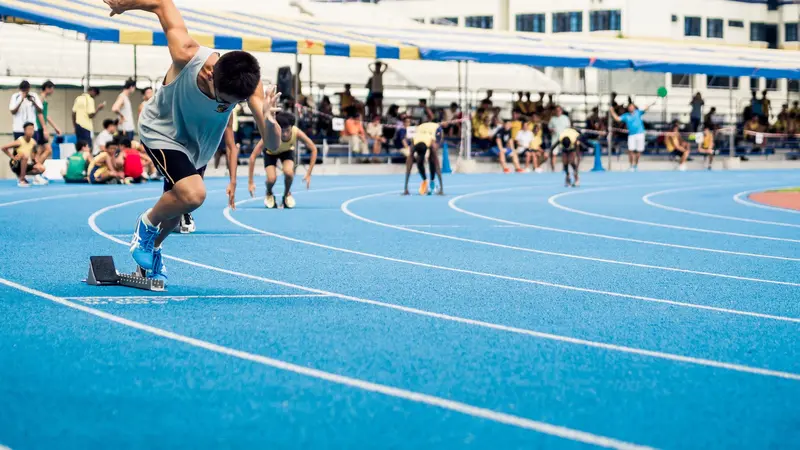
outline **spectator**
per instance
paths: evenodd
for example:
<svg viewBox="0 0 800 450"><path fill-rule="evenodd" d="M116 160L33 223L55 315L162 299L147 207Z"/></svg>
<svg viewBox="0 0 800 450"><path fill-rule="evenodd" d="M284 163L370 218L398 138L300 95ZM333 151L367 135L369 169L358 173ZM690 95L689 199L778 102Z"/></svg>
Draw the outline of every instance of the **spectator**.
<svg viewBox="0 0 800 450"><path fill-rule="evenodd" d="M701 122L702 114L702 109L704 105L704 101L701 95L698 91L690 102L691 110L690 116L691 132L697 132L699 128Z"/></svg>
<svg viewBox="0 0 800 450"><path fill-rule="evenodd" d="M518 133L523 129L523 122L521 116L519 112L512 112L511 131L511 138L516 141Z"/></svg>
<svg viewBox="0 0 800 450"><path fill-rule="evenodd" d="M524 156L525 160L525 170L530 170L531 163L533 163L533 170L538 171L539 162L540 158L536 155L536 151L533 147L535 136L532 130L532 126L531 122L524 122L523 129L518 132L515 140L517 145L518 154ZM539 145L539 150L541 150L541 145Z"/></svg>
<svg viewBox="0 0 800 450"><path fill-rule="evenodd" d="M709 126L704 126L702 143L698 147L698 152L704 155L704 160L707 164L707 169L712 171L712 165L715 154L715 136L717 128L712 122Z"/></svg>
<svg viewBox="0 0 800 450"><path fill-rule="evenodd" d="M345 91L335 94L339 96L340 106L340 111L345 112L348 108L357 106L357 101L351 93L351 84L345 84Z"/></svg>
<svg viewBox="0 0 800 450"><path fill-rule="evenodd" d="M475 144L482 150L488 150L492 145L492 137L493 133L492 126L492 119L490 115L483 113L482 118L475 129Z"/></svg>
<svg viewBox="0 0 800 450"><path fill-rule="evenodd" d="M16 141L26 133L25 124L30 123L34 125L34 133L39 129L35 126L37 122L45 122L39 119L42 112L42 106L41 101L36 94L29 91L31 87L29 82L25 80L19 84L19 91L11 96L9 104L9 110L13 117L13 124L12 129L13 133L13 137Z"/></svg>
<svg viewBox="0 0 800 450"><path fill-rule="evenodd" d="M120 142L121 149L119 157L122 161L123 167L123 172L125 179L132 183L140 183L149 179L148 175L145 172L145 167L152 166L152 162L150 158L141 154L138 150L133 148L131 141L124 137Z"/></svg>
<svg viewBox="0 0 800 450"><path fill-rule="evenodd" d="M368 83L370 94L367 101L370 106L368 113L372 115L383 116L383 93L384 89L383 82L383 75L389 67L380 61L376 61L376 62L368 66L372 75Z"/></svg>
<svg viewBox="0 0 800 450"><path fill-rule="evenodd" d="M716 112L716 108L715 107L711 107L709 111L705 116L703 120L703 127L706 128L714 128L715 126L714 120L714 116Z"/></svg>
<svg viewBox="0 0 800 450"><path fill-rule="evenodd" d="M106 106L105 101L95 108L95 99L100 93L99 89L95 87L89 87L87 91L76 98L73 105L72 114L73 123L76 135L78 140L82 140L92 145L93 129L93 117Z"/></svg>
<svg viewBox="0 0 800 450"><path fill-rule="evenodd" d="M37 162L44 164L44 161L51 157L52 153L52 148L50 142L50 136L47 130L48 123L52 127L54 132L59 136L62 134L61 130L49 116L49 97L54 93L55 85L49 80L42 84L40 96L42 107L41 115L37 115L37 126L38 130L36 138L39 147L36 158Z"/></svg>
<svg viewBox="0 0 800 450"><path fill-rule="evenodd" d="M757 98L757 91L752 89L751 94L751 98L750 103L751 111L752 115L758 116L760 121L763 112L763 105L762 101Z"/></svg>
<svg viewBox="0 0 800 450"><path fill-rule="evenodd" d="M153 97L154 93L153 89L150 87L146 87L141 91L142 93L142 101L139 105L137 115L137 117L140 116L146 102L147 102Z"/></svg>
<svg viewBox="0 0 800 450"><path fill-rule="evenodd" d="M76 144L76 152L67 158L67 163L62 175L66 183L87 183L87 169L92 158L89 149L88 143L84 141L78 141Z"/></svg>
<svg viewBox="0 0 800 450"><path fill-rule="evenodd" d="M481 107L485 108L490 109L493 107L493 100L492 102L493 91L491 90L487 90L486 93L486 98L482 99L480 103Z"/></svg>
<svg viewBox="0 0 800 450"><path fill-rule="evenodd" d="M136 89L136 82L131 79L126 81L123 89L112 106L111 111L117 114L118 126L124 137L129 140L133 140L135 127L130 96Z"/></svg>
<svg viewBox="0 0 800 450"><path fill-rule="evenodd" d="M797 116L800 115L800 101L793 101L791 111L790 109L790 113L794 113L796 117Z"/></svg>
<svg viewBox="0 0 800 450"><path fill-rule="evenodd" d="M553 116L549 119L548 126L551 138L551 142L555 144L563 131L572 126L569 117L564 114L561 106L555 106ZM553 151L551 148L550 162L551 170L555 171L554 156L557 156L557 150Z"/></svg>
<svg viewBox="0 0 800 450"><path fill-rule="evenodd" d="M381 123L381 116L375 115L367 125L366 129L366 133L369 139L369 145L372 149L372 153L377 155L382 153L382 144L386 142L386 140L383 135L383 127Z"/></svg>
<svg viewBox="0 0 800 450"><path fill-rule="evenodd" d="M761 133L765 131L765 127L761 124L759 116L754 115L745 125L744 128L747 140L755 143L755 136L757 133Z"/></svg>
<svg viewBox="0 0 800 450"><path fill-rule="evenodd" d="M690 147L688 143L681 138L680 131L680 125L677 121L672 124L670 131L665 138L665 144L667 149L673 157L679 158L679 163L678 170L682 171L686 171L686 162L690 153Z"/></svg>
<svg viewBox="0 0 800 450"><path fill-rule="evenodd" d="M88 174L87 178L90 184L95 184L120 183L124 178L124 173L117 168L123 165L122 161L118 159L117 154L119 149L119 145L117 141L113 140L108 142L104 146L104 150L95 156L91 161L87 170Z"/></svg>
<svg viewBox="0 0 800 450"><path fill-rule="evenodd" d="M762 117L762 125L768 125L771 111L771 103L769 99L767 99L767 95L768 91L763 89L762 94L762 98L760 101L761 105Z"/></svg>
<svg viewBox="0 0 800 450"><path fill-rule="evenodd" d="M541 116L544 111L545 103L544 105L544 100L546 93L544 92L539 92L539 98L534 104L534 111L535 113L540 115Z"/></svg>
<svg viewBox="0 0 800 450"><path fill-rule="evenodd" d="M457 137L460 133L460 122L462 115L456 102L451 103L449 108L444 110L443 117L444 125L443 129L445 134L449 137Z"/></svg>
<svg viewBox="0 0 800 450"><path fill-rule="evenodd" d="M406 116L398 127L394 135L394 148L402 150L404 155L407 156L409 155L408 139L407 140L408 131L411 126L411 121L410 117ZM391 113L391 107L390 110Z"/></svg>
<svg viewBox="0 0 800 450"><path fill-rule="evenodd" d="M368 147L365 132L360 114L351 109L350 117L346 120L342 135L349 146L353 154L363 154L368 153Z"/></svg>
<svg viewBox="0 0 800 450"><path fill-rule="evenodd" d="M511 136L511 121L505 121L502 126L493 136L493 142L495 145L491 151L498 156L500 165L504 173L510 173L511 169L507 166L506 157L510 155L516 172L523 172L520 166L518 156L515 150L515 143Z"/></svg>
<svg viewBox="0 0 800 450"><path fill-rule="evenodd" d="M18 176L18 187L30 187L30 183L26 180L26 175L34 175L34 184L41 185L49 183L41 175L45 170L42 164L36 163L33 157L34 150L36 146L36 141L34 137L35 131L34 123L27 122L22 125L23 134L12 142L2 146L0 148L10 159L9 164L12 172Z"/></svg>
<svg viewBox="0 0 800 450"><path fill-rule="evenodd" d="M534 137L530 145L531 152L529 152L536 172L541 174L544 170L543 164L548 160L548 155L545 153L543 145L543 127L538 116L534 114L532 120L526 124L531 128Z"/></svg>
<svg viewBox="0 0 800 450"><path fill-rule="evenodd" d="M419 99L419 102L417 106L414 111L414 118L420 123L433 121L434 115L432 109L428 107L426 99Z"/></svg>
<svg viewBox="0 0 800 450"><path fill-rule="evenodd" d="M143 163L143 167L147 178L152 181L161 181L163 178L157 170L154 163L147 153L144 147L140 142L136 141L131 141L130 147L137 151L140 155Z"/></svg>
<svg viewBox="0 0 800 450"><path fill-rule="evenodd" d="M106 151L105 147L107 143L113 141L117 132L117 121L110 119L103 120L103 131L100 132L95 139L93 148L92 155L96 156L102 152Z"/></svg>
<svg viewBox="0 0 800 450"><path fill-rule="evenodd" d="M331 137L333 134L332 126L333 108L332 104L328 96L324 96L318 106L317 127L318 133L324 137Z"/></svg>
<svg viewBox="0 0 800 450"><path fill-rule="evenodd" d="M517 112L515 113L523 114L523 108L524 110L523 103L524 105L523 97L523 93L524 92L521 91L517 92L518 99L513 102L512 109L512 113Z"/></svg>
<svg viewBox="0 0 800 450"><path fill-rule="evenodd" d="M628 152L630 168L629 170L634 171L638 171L638 164L641 154L645 148L645 130L644 123L642 118L649 107L644 110L639 110L633 103L629 103L627 107L627 112L620 116L614 111L613 106L610 110L610 113L615 120L626 125L628 132Z"/></svg>
<svg viewBox="0 0 800 450"><path fill-rule="evenodd" d="M605 129L605 123L603 119L599 115L599 107L593 107L590 114L587 118L587 128L591 130L597 131L601 131Z"/></svg>
<svg viewBox="0 0 800 450"><path fill-rule="evenodd" d="M536 108L535 103L531 101L531 93L526 91L525 96L526 100L522 103L522 112L523 116L527 119L531 118L536 112Z"/></svg>

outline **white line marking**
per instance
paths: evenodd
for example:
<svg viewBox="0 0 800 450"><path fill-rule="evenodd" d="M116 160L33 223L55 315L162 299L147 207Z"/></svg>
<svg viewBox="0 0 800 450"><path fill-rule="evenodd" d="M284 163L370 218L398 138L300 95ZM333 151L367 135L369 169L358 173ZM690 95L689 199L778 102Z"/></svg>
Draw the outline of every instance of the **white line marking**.
<svg viewBox="0 0 800 450"><path fill-rule="evenodd" d="M212 343L134 321L76 303L0 278L0 283L24 292L103 319L157 336L179 342L213 352L226 355L305 376L409 401L452 411L467 415L575 441L608 448L625 449L646 449L647 447L564 427L520 417L426 394L393 387L310 368Z"/></svg>
<svg viewBox="0 0 800 450"><path fill-rule="evenodd" d="M652 197L670 193L701 190L709 188L713 186L696 186L696 187L672 189L649 193L642 197L643 202L651 206L666 210L682 213L706 217L717 218L728 220L779 226L786 227L800 228L800 224L792 224L781 222L767 221L731 216L707 213L668 206L652 201ZM716 185L719 186L730 186L728 185Z"/></svg>
<svg viewBox="0 0 800 450"><path fill-rule="evenodd" d="M789 282L732 275L711 272L697 271L672 267L635 263L617 260L599 258L540 250L527 247L521 247L468 239L452 236L441 235L440 237L491 246L516 250L553 256L557 256L605 263L660 270L739 280L772 284L800 287L800 283ZM482 195L487 192L462 195L455 197L448 202L448 206L455 211L474 217L491 221L506 223L510 223L510 225L495 225L498 227L524 227L529 226L526 224L507 221L503 219L476 213L466 210L456 205L457 202L463 199L477 195Z"/></svg>
<svg viewBox="0 0 800 450"><path fill-rule="evenodd" d="M241 223L232 218L229 212L225 211L224 216L236 224L252 231L263 233L291 241L338 251L391 261L431 268L526 283L569 290L651 302L704 310L790 322L800 323L800 318L780 316L702 305L615 292L592 289L554 283L531 279L508 276L411 261L377 255L296 239L257 229ZM386 195L386 193L379 193L359 197L348 200L341 205L342 212L354 218L371 224L408 232L471 243L518 250L522 248L452 236L401 227L377 221L360 216L350 211L349 205L360 200Z"/></svg>
<svg viewBox="0 0 800 450"><path fill-rule="evenodd" d="M412 228L463 228L466 226L462 225L433 225L435 224L426 225L422 224L424 225L399 225L402 226Z"/></svg>
<svg viewBox="0 0 800 450"><path fill-rule="evenodd" d="M778 260L800 262L800 258L795 258L762 254L732 251L668 243L630 238L564 229L524 223L496 218L495 220L506 224L542 230L591 237L649 245L715 253ZM528 189L526 188L510 188L506 189L502 189L478 192L459 197L464 198L493 193L504 192L520 189Z"/></svg>
<svg viewBox="0 0 800 450"><path fill-rule="evenodd" d="M153 192L163 190L160 188L146 188L136 190L124 191L120 190L100 191L85 192L79 193L40 197L23 199L4 203L0 203L0 207L4 207L36 202L60 199L102 195L128 193Z"/></svg>
<svg viewBox="0 0 800 450"><path fill-rule="evenodd" d="M170 295L165 296L161 295L156 295L148 296L144 295L140 296L92 296L60 297L67 300L114 300L137 299L235 299L240 298L244 299L249 298L302 298L325 297L329 297L329 295L317 294L254 294L252 295L178 295L174 296Z"/></svg>
<svg viewBox="0 0 800 450"><path fill-rule="evenodd" d="M319 294L323 294L343 300L391 309L417 315L501 331L595 348L639 355L697 365L718 368L740 372L800 381L800 374L753 367L673 354L587 340L503 325L423 310L410 307L351 296L245 273L230 270L168 255L164 255L165 258L192 266L226 274ZM116 243L127 246L128 243L113 237L101 230L96 223L96 219L105 212L139 202L151 200L153 198L144 198L108 206L97 211L89 217L88 222L91 229L96 233Z"/></svg>
<svg viewBox="0 0 800 450"><path fill-rule="evenodd" d="M759 189L757 190L753 190L745 191L738 193L733 196L734 201L745 206L758 208L795 214L800 214L800 211L784 208L775 207L750 201L745 198L746 197L753 193L763 191L763 189ZM777 189L793 187L795 186L783 186L785 187L773 188L770 189Z"/></svg>
<svg viewBox="0 0 800 450"><path fill-rule="evenodd" d="M209 233L197 232L191 234L195 236L210 237L257 237L260 235L256 233L232 233L228 234L222 233ZM112 236L120 238L129 239L133 236L130 234L113 234ZM188 235L184 235L177 233L170 235L179 239L188 237Z"/></svg>
<svg viewBox="0 0 800 450"><path fill-rule="evenodd" d="M618 187L590 189L579 191L566 192L554 195L548 198L548 203L557 208L566 211L587 216L628 223L671 229L711 234L725 235L729 236L785 242L800 243L800 240L750 234L730 232L715 230L664 224L653 222L630 219L590 212L568 207L560 204L556 200L563 197L586 193L625 188L630 186L618 186Z"/></svg>

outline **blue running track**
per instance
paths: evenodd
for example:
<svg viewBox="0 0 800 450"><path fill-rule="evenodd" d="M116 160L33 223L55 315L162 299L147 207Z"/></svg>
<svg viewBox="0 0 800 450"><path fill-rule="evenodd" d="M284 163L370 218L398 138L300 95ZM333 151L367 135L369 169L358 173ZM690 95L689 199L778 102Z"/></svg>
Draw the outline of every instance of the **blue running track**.
<svg viewBox="0 0 800 450"><path fill-rule="evenodd" d="M159 294L117 287L93 287L82 284L90 255L113 254L121 271L134 269L126 245L137 215L153 203L159 186L52 186L23 190L8 181L0 185L0 449L136 449L171 448L368 449L697 448L798 448L800 441L800 213L754 207L738 193L800 184L797 171L766 172L610 173L585 175L581 189L563 189L561 174L455 175L445 178L446 197L400 197L401 177L317 177L311 191L296 191L296 210L267 210L241 188L237 210L226 210L225 179L209 180L209 200L195 215L199 232L166 241L169 292Z"/></svg>

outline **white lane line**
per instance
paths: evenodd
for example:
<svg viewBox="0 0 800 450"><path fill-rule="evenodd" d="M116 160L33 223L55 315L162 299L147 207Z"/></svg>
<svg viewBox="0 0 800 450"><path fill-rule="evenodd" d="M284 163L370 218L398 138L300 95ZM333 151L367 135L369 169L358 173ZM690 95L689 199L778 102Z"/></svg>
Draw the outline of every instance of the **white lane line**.
<svg viewBox="0 0 800 450"><path fill-rule="evenodd" d="M429 225L403 225L401 226L412 228L463 228L466 226L462 225L436 225L433 224Z"/></svg>
<svg viewBox="0 0 800 450"><path fill-rule="evenodd" d="M589 189L578 191L566 192L554 195L548 198L548 203L557 208L569 212L582 215L616 221L669 229L730 236L755 239L796 243L800 243L800 240L732 232L699 228L679 226L624 218L585 211L565 206L560 204L556 200L564 197L587 193L626 188L631 186L619 186L616 187Z"/></svg>
<svg viewBox="0 0 800 450"><path fill-rule="evenodd" d="M98 191L87 192L40 197L30 198L3 203L0 203L0 207L4 207L36 202L80 197L115 194L148 192L161 191L163 188L144 188L142 189L138 189L127 191L120 190Z"/></svg>
<svg viewBox="0 0 800 450"><path fill-rule="evenodd" d="M713 186L698 186L687 188L671 189L648 193L641 198L644 203L657 208L682 213L705 217L718 218L727 220L778 226L796 228L800 228L800 224L793 224L782 222L767 221L731 216L716 214L702 212L667 206L653 201L652 198L658 196L671 193L693 191L702 190L714 187L729 186L731 185L717 185Z"/></svg>
<svg viewBox="0 0 800 450"><path fill-rule="evenodd" d="M333 383L456 412L466 415L575 441L608 448L623 449L647 449L647 447L581 431L491 410L435 396L371 382L319 370L227 347L187 336L138 322L82 305L0 278L1 284L79 311L125 326L157 336L213 352L249 361L274 368Z"/></svg>
<svg viewBox="0 0 800 450"><path fill-rule="evenodd" d="M210 233L197 232L190 234L195 236L212 237L258 237L260 234L252 233L232 233L228 234L224 233ZM120 238L130 239L133 236L130 234L113 234L112 236ZM174 233L170 238L177 238L179 239L188 237L188 235L183 235L178 233Z"/></svg>
<svg viewBox="0 0 800 450"><path fill-rule="evenodd" d="M548 255L613 264L683 273L763 283L800 287L800 283L789 282L732 275L710 272L692 270L673 267L635 263L617 260L591 257L581 255L553 252L524 247L514 246L450 236L441 235L440 237L491 246ZM509 225L495 225L499 227L525 227L542 228L540 227L506 220L476 213L466 210L456 205L457 202L465 198L486 194L493 191L485 191L481 193L468 194L455 197L448 202L448 206L459 213L486 220L504 223Z"/></svg>
<svg viewBox="0 0 800 450"><path fill-rule="evenodd" d="M795 258L762 254L732 251L700 247L637 239L601 234L571 230L517 222L496 218L495 221L510 225L514 225L526 228L590 237L649 245L690 250L731 255L799 262L800 258ZM510 188L504 189L486 191L460 196L461 199L469 197L494 193L510 191L522 188Z"/></svg>
<svg viewBox="0 0 800 450"><path fill-rule="evenodd" d="M139 299L153 299L157 300L182 299L235 299L239 298L244 299L252 298L256 299L261 298L302 298L329 297L329 295L317 294L254 294L250 295L178 295L174 296L170 295L153 295L149 296L145 295L137 296L90 296L60 297L67 300L116 300Z"/></svg>
<svg viewBox="0 0 800 450"><path fill-rule="evenodd" d="M758 208L765 209L773 211L778 211L795 214L800 214L800 211L784 208L775 207L750 201L746 199L750 194L763 191L763 189L759 189L757 190L751 190L740 192L734 195L733 198L734 201L745 206ZM773 188L771 189L777 189L794 187L796 186L783 186L785 187Z"/></svg>
<svg viewBox="0 0 800 450"><path fill-rule="evenodd" d="M431 268L487 277L520 282L562 289L610 296L696 309L782 321L800 323L800 318L781 316L717 307L615 292L599 290L524 278L501 275L405 260L367 253L291 238L262 230L241 223L232 218L226 210L225 216L234 223L252 231L259 232L291 241L338 251L391 261ZM349 209L349 205L361 200L386 195L386 193L377 193L354 198L343 203L341 207L342 211L349 216L361 221L371 224L403 231L475 244L481 244L500 248L521 249L520 247L516 247L435 233L396 226L360 216L354 213Z"/></svg>
<svg viewBox="0 0 800 450"><path fill-rule="evenodd" d="M164 255L165 258L192 266L239 277L297 289L308 292L327 295L338 299L401 311L407 313L506 332L583 346L644 356L667 360L740 372L800 381L800 374L753 367L711 360L617 345L558 335L460 317L384 302L351 296L292 283L226 269L168 255ZM108 211L139 202L151 200L153 198L144 198L108 206L97 211L89 217L88 222L91 229L99 235L119 244L127 246L128 243L113 237L101 230L96 223L97 218Z"/></svg>

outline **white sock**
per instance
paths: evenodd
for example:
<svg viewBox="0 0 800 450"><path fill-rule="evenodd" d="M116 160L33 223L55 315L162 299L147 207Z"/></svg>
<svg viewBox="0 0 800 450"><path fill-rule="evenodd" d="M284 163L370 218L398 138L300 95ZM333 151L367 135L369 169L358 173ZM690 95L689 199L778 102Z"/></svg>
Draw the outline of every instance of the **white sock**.
<svg viewBox="0 0 800 450"><path fill-rule="evenodd" d="M152 208L144 212L142 216L142 220L145 225L149 227L153 227L156 226L152 224L148 217L149 214L152 210Z"/></svg>

